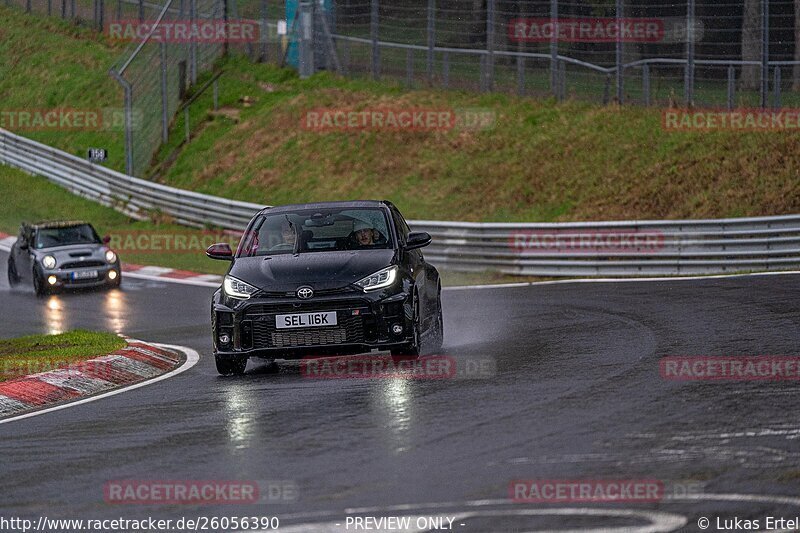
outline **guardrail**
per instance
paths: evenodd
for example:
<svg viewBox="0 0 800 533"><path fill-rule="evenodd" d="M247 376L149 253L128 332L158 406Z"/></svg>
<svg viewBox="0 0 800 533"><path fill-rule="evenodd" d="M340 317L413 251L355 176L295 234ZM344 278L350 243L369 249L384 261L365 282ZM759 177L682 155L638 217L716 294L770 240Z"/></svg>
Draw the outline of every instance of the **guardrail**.
<svg viewBox="0 0 800 533"><path fill-rule="evenodd" d="M459 271L496 271L517 275L552 276L645 276L703 274L800 269L800 214L787 216L702 220L543 223L478 223L427 221L410 221L413 230L430 232L434 242L426 251L426 259L444 269ZM181 224L197 227L211 226L241 231L262 205L226 199L179 189L128 176L45 145L0 129L0 162L46 178L76 194L109 206L136 219L148 219L163 213Z"/></svg>

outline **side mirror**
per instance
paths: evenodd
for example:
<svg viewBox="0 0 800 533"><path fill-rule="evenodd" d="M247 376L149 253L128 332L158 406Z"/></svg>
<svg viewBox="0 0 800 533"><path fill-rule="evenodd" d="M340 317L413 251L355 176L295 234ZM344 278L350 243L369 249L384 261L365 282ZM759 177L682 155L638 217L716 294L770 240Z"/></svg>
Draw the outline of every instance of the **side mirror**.
<svg viewBox="0 0 800 533"><path fill-rule="evenodd" d="M108 235L107 235L102 238L103 245L104 244L108 245L111 241L111 237Z"/></svg>
<svg viewBox="0 0 800 533"><path fill-rule="evenodd" d="M411 232L408 236L407 243L405 247L406 250L412 250L421 248L427 246L431 243L432 239L430 235L426 232Z"/></svg>
<svg viewBox="0 0 800 533"><path fill-rule="evenodd" d="M233 253L228 243L219 243L211 246L207 249L206 254L209 258L217 260L224 260L233 261Z"/></svg>

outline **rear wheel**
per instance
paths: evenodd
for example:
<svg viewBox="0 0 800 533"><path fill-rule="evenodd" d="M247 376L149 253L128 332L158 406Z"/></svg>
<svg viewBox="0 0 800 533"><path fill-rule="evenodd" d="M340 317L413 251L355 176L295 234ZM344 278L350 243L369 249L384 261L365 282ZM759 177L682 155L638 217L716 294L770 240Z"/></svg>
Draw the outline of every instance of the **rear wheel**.
<svg viewBox="0 0 800 533"><path fill-rule="evenodd" d="M217 370L220 375L227 376L241 375L244 374L247 364L248 358L241 356L226 356L226 357L215 355L215 361Z"/></svg>
<svg viewBox="0 0 800 533"><path fill-rule="evenodd" d="M8 268L7 272L8 276L8 282L10 287L13 287L18 284L20 280L16 267L14 260L10 257L8 260Z"/></svg>
<svg viewBox="0 0 800 533"><path fill-rule="evenodd" d="M436 320L433 331L431 335L430 350L432 353L436 353L440 351L442 347L444 335L443 316L441 305L441 297L439 292L438 310ZM441 291L440 287L439 291Z"/></svg>

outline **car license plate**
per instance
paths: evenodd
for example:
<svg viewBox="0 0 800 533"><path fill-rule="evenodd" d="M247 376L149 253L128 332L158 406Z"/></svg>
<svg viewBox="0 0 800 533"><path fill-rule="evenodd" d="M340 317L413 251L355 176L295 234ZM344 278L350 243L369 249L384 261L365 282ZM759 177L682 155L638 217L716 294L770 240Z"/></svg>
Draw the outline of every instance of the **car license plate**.
<svg viewBox="0 0 800 533"><path fill-rule="evenodd" d="M98 274L97 270L86 270L82 271L77 271L72 273L72 280L86 279L90 279L97 278Z"/></svg>
<svg viewBox="0 0 800 533"><path fill-rule="evenodd" d="M298 314L280 315L276 315L276 329L282 329L296 328L319 327L337 325L337 315L335 311L333 312L305 313Z"/></svg>

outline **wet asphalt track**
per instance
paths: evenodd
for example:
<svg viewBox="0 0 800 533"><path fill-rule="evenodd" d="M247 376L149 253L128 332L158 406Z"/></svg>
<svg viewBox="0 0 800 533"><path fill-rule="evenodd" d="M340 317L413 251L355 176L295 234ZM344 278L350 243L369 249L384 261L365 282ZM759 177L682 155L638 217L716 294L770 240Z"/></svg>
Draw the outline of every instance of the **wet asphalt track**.
<svg viewBox="0 0 800 533"><path fill-rule="evenodd" d="M676 383L660 379L658 358L670 355L795 355L800 353L800 275L787 275L673 282L575 284L444 292L446 338L444 352L460 360L487 360L497 367L493 377L451 380L313 380L301 377L295 365L283 365L277 376L252 363L247 377L218 378L210 353L208 317L211 289L126 279L122 291L60 295L37 301L31 290L11 290L0 280L0 337L83 328L120 331L140 339L184 345L198 350L202 357L197 366L173 379L99 401L0 426L0 516L84 518L277 515L285 524L343 523L345 509L369 507L368 516L445 514L457 517L455 531L531 531L543 528L576 529L641 526L671 517L689 521L684 530L695 530L698 517L800 516L800 506L773 500L776 495L800 496L800 394L797 383ZM300 494L295 502L213 507L108 505L103 500L103 484L118 479L285 480L296 483ZM704 486L692 501L679 499L653 504L538 505L504 503L512 479L586 479L658 479L670 483L690 482ZM285 531L329 531L322 526L302 525ZM393 510L390 506L410 503L409 509Z"/></svg>

